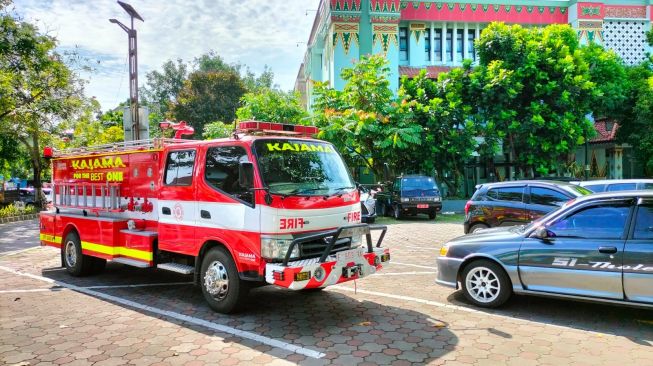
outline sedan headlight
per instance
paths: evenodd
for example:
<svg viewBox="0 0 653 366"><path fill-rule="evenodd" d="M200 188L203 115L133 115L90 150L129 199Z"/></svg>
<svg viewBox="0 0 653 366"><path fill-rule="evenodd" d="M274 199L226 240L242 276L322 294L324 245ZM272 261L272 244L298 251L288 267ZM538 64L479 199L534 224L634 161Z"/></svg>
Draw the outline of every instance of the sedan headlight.
<svg viewBox="0 0 653 366"><path fill-rule="evenodd" d="M292 238L266 237L261 237L261 256L267 259L280 260L284 259L293 240ZM298 244L293 249L291 254L290 259L296 259L300 257L300 253Z"/></svg>

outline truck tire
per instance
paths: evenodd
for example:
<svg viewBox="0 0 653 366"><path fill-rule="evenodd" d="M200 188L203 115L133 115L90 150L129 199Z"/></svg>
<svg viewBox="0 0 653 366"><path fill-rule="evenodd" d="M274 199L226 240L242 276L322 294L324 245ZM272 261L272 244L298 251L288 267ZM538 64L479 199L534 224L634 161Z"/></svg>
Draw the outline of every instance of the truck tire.
<svg viewBox="0 0 653 366"><path fill-rule="evenodd" d="M501 306L509 299L512 294L512 287L509 279L503 268L493 261L485 260L476 260L467 265L463 270L461 280L463 293L467 300L477 306L487 308L495 308Z"/></svg>
<svg viewBox="0 0 653 366"><path fill-rule="evenodd" d="M238 310L239 307L248 294L249 286L247 282L240 280L236 266L231 256L224 248L214 247L207 252L202 261L200 276L200 282L203 294L207 302L212 309L217 312L227 314Z"/></svg>
<svg viewBox="0 0 653 366"><path fill-rule="evenodd" d="M62 248L62 256L64 265L68 273L78 277L85 276L92 273L93 266L95 258L87 255L83 255L82 250L80 236L74 231L72 231L66 235Z"/></svg>
<svg viewBox="0 0 653 366"><path fill-rule="evenodd" d="M394 206L393 211L393 215L396 220L399 220L403 218L403 216L401 212L401 208L399 204L398 204Z"/></svg>
<svg viewBox="0 0 653 366"><path fill-rule="evenodd" d="M479 223L476 224L472 225L469 230L468 233L474 233L481 230L486 229L489 227L485 224Z"/></svg>

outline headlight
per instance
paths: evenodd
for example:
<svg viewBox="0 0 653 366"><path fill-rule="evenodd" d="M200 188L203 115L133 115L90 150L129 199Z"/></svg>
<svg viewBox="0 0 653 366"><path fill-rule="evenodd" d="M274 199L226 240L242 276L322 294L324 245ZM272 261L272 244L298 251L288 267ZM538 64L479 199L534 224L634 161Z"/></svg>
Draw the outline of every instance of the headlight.
<svg viewBox="0 0 653 366"><path fill-rule="evenodd" d="M445 255L446 257L449 249L448 245L443 245L440 250L439 254L444 257Z"/></svg>
<svg viewBox="0 0 653 366"><path fill-rule="evenodd" d="M408 198L401 198L401 202L409 202L410 199Z"/></svg>
<svg viewBox="0 0 653 366"><path fill-rule="evenodd" d="M284 259L292 242L293 238L291 238L261 237L261 257L269 259L280 260ZM298 245L294 247L290 257L290 259L295 259L299 258L300 254Z"/></svg>
<svg viewBox="0 0 653 366"><path fill-rule="evenodd" d="M436 202L440 202L441 200L441 198L439 197L435 197L434 200Z"/></svg>
<svg viewBox="0 0 653 366"><path fill-rule="evenodd" d="M353 250L353 248L357 248L361 246L362 242L362 235L356 235L351 238L351 244L350 246Z"/></svg>

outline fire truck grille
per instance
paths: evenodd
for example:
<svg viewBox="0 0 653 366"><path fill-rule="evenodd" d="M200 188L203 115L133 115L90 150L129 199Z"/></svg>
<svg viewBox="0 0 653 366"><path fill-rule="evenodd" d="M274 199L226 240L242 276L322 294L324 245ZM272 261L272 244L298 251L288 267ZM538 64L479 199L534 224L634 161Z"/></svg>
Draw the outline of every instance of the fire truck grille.
<svg viewBox="0 0 653 366"><path fill-rule="evenodd" d="M320 257L327 247L329 238L324 239L300 244L300 254L302 259ZM346 250L350 248L350 238L340 238L334 245L329 255L340 251Z"/></svg>

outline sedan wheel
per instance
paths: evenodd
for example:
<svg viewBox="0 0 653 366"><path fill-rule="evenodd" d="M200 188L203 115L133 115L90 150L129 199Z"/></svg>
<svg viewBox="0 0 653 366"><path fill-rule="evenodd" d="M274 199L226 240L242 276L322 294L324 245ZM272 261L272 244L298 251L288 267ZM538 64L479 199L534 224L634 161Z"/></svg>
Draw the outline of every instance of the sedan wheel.
<svg viewBox="0 0 653 366"><path fill-rule="evenodd" d="M507 301L511 295L512 291L509 279L501 267L493 262L485 260L479 260L472 263L465 268L462 279L463 281L463 289L465 297L477 306L486 307L498 307Z"/></svg>

